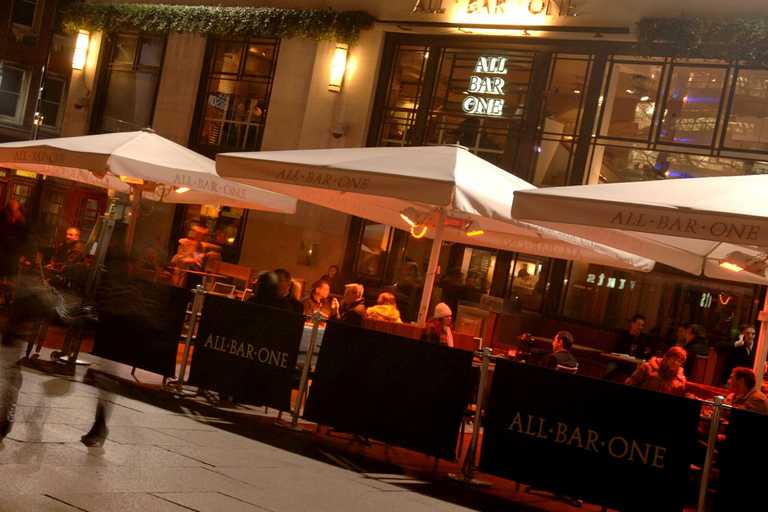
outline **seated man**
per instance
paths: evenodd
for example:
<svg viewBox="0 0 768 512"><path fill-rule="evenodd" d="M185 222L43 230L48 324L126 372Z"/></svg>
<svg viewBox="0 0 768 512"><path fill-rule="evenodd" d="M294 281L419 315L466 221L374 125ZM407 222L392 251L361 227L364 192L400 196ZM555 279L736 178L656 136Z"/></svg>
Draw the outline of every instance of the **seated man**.
<svg viewBox="0 0 768 512"><path fill-rule="evenodd" d="M750 368L742 367L736 367L732 371L728 380L728 388L731 393L727 398L726 402L737 408L743 409L763 414L768 414L768 398L760 390L756 388L756 380L755 373Z"/></svg>
<svg viewBox="0 0 768 512"><path fill-rule="evenodd" d="M641 364L633 374L627 379L626 384L650 390L681 396L685 395L686 379L683 369L688 354L682 347L675 346L668 349L663 358L654 357L649 361Z"/></svg>
<svg viewBox="0 0 768 512"><path fill-rule="evenodd" d="M569 352L574 342L573 335L567 331L559 331L554 337L552 343L552 353L546 356L541 362L541 366L553 369L559 369L565 371L575 371L578 367L578 362L574 356Z"/></svg>
<svg viewBox="0 0 768 512"><path fill-rule="evenodd" d="M86 247L80 240L80 230L75 227L69 227L66 231L65 236L65 240L55 247L51 259L46 268L53 269L62 269L67 266L76 264L82 262L86 255Z"/></svg>
<svg viewBox="0 0 768 512"><path fill-rule="evenodd" d="M87 271L85 264L86 252L86 246L80 240L80 230L75 227L69 227L66 231L64 241L55 246L50 260L46 266L46 270L51 279L52 284L58 287L76 287L84 285Z"/></svg>

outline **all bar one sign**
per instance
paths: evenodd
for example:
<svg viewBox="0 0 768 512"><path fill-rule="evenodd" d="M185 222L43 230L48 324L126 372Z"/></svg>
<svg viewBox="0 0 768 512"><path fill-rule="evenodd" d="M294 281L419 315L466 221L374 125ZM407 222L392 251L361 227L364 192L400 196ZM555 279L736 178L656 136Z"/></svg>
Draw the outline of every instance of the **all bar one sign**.
<svg viewBox="0 0 768 512"><path fill-rule="evenodd" d="M507 58L499 56L479 56L474 69L474 74L470 76L468 95L462 102L462 109L466 114L494 117L499 117L503 115L505 78L508 72L506 66Z"/></svg>

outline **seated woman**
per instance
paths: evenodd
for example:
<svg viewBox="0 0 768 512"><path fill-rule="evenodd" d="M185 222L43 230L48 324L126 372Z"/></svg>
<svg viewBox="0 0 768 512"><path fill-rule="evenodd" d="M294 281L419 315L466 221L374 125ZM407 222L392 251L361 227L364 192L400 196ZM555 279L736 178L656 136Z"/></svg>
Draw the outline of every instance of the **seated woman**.
<svg viewBox="0 0 768 512"><path fill-rule="evenodd" d="M366 313L366 317L375 320L398 323L402 323L400 313L398 309L395 295L389 292L384 292L379 294L376 305L367 309Z"/></svg>
<svg viewBox="0 0 768 512"><path fill-rule="evenodd" d="M681 396L685 395L686 379L683 369L687 358L687 352L682 347L676 346L670 348L665 354L663 358L654 357L649 361L641 364L633 374L627 379L626 384L650 390Z"/></svg>
<svg viewBox="0 0 768 512"><path fill-rule="evenodd" d="M453 348L454 346L452 330L452 312L449 306L444 303L440 303L435 306L433 317L428 323L421 340L430 343L444 345Z"/></svg>
<svg viewBox="0 0 768 512"><path fill-rule="evenodd" d="M352 325L361 326L366 313L363 296L364 292L363 285L354 283L345 285L345 289L342 303L339 312L339 316L341 321Z"/></svg>

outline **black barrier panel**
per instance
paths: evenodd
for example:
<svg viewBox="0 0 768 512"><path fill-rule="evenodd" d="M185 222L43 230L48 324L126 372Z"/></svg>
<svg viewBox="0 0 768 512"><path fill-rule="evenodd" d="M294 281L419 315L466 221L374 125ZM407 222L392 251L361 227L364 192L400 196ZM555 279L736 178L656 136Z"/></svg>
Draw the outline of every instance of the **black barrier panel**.
<svg viewBox="0 0 768 512"><path fill-rule="evenodd" d="M179 342L190 294L189 290L138 280L121 280L119 286L109 283L100 290L99 301L98 320L95 335L94 355L150 371L165 376L174 376Z"/></svg>
<svg viewBox="0 0 768 512"><path fill-rule="evenodd" d="M720 489L714 500L714 510L721 512L756 510L765 510L766 478L764 468L768 458L768 444L765 437L768 432L768 416L742 410L735 409L724 415L727 426L725 430L725 439L719 448L719 453L715 461L719 471ZM717 485L717 472L714 472L713 485Z"/></svg>
<svg viewBox="0 0 768 512"><path fill-rule="evenodd" d="M289 410L294 371L304 323L303 317L294 313L216 296L207 296L195 343L190 373L189 384L233 396L237 402L269 406L281 410Z"/></svg>
<svg viewBox="0 0 768 512"><path fill-rule="evenodd" d="M385 333L329 321L323 340L316 371L304 413L304 418L346 432L358 434L446 459L454 459L459 427L473 387L472 353L420 342Z"/></svg>
<svg viewBox="0 0 768 512"><path fill-rule="evenodd" d="M549 490L626 511L680 511L683 507L687 488L688 468L695 445L700 406L696 401L532 366L500 360L496 365L485 421L480 467L482 471L530 484L543 490Z"/></svg>

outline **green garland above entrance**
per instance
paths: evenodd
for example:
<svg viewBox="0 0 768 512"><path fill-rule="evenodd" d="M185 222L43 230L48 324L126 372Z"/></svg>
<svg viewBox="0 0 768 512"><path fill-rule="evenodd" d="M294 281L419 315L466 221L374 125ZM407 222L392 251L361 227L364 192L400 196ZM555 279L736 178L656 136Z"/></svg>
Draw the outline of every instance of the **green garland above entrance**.
<svg viewBox="0 0 768 512"><path fill-rule="evenodd" d="M214 35L289 38L304 38L316 40L331 40L349 43L356 41L361 31L372 26L374 18L365 11L337 11L330 9L288 9L284 8L197 6L154 4L94 4L75 2L63 9L63 22L66 29L73 32L81 29L111 32L124 31L138 31L152 33L190 32Z"/></svg>
<svg viewBox="0 0 768 512"><path fill-rule="evenodd" d="M753 64L768 66L768 17L755 17L749 18L731 18L727 19L698 17L655 18L649 17L641 19L638 24L638 36L640 41L647 44L658 43L672 44L678 56L720 59L728 61L746 61Z"/></svg>

